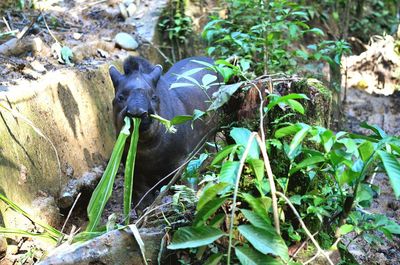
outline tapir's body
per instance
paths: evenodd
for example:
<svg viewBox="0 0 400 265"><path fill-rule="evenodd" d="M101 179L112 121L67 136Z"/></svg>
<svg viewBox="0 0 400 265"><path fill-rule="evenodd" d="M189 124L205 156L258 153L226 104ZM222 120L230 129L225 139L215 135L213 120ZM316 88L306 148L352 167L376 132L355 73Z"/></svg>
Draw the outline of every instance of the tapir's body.
<svg viewBox="0 0 400 265"><path fill-rule="evenodd" d="M162 67L154 66L142 58L130 57L124 63L125 75L121 75L115 68L110 67L110 73L116 92L115 98L113 102L114 120L118 134L123 125L124 116L140 117L142 119L139 134L139 140L135 168L134 190L138 197L142 195L160 180L181 165L187 156L201 140L216 124L211 121L196 121L192 130L190 121L177 126L177 133L167 133L164 127L157 121L151 118L149 114L156 114L169 120L178 115L192 115L195 109L206 111L209 104L209 96L217 89L218 84L205 91L185 78L177 77L194 68L205 68L189 76L201 84L204 74L219 75L194 61L201 61L213 64L211 59L204 57L193 57L182 60L173 65L165 75L161 76ZM186 86L169 89L175 82L193 84Z"/></svg>

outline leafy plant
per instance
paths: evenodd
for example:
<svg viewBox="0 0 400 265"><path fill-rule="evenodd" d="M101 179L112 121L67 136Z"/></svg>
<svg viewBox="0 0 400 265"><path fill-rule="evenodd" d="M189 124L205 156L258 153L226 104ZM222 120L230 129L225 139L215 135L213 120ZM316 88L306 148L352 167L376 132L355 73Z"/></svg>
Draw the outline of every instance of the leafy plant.
<svg viewBox="0 0 400 265"><path fill-rule="evenodd" d="M220 262L225 259L228 264L238 261L242 264L263 264L267 262L282 264L289 262L288 245L309 237L317 249L317 255L323 255L333 264L322 248L331 248L337 239L352 231L372 242L379 242L373 232L380 231L390 238L400 232L400 225L383 216L367 214L361 209L369 206L377 187L366 182L366 177L374 171L381 169L387 172L396 196L400 197L400 164L398 160L400 153L400 139L385 134L379 127L362 124L374 134L366 136L342 132L335 133L328 129L303 123L291 123L280 120L267 134L272 136L263 143L261 137L245 128L232 128L230 134L235 144L228 145L215 154L207 175L215 176L202 181L205 185L198 199L195 217L191 226L179 228L173 237L169 249L198 248L198 255L204 255L204 249L208 246L211 253L221 253L208 256L210 260L216 259ZM264 109L264 114L279 106L287 106L292 110L303 115L305 111L300 101L308 98L303 94L290 94L285 96L270 95L268 104ZM269 147L268 154L282 158L279 168L271 167L265 147ZM301 226L297 226L290 211L294 213ZM274 194L279 197L278 204L274 203ZM280 217L287 220L280 226ZM234 248L235 257L231 257L231 248ZM317 238L311 235L317 231ZM296 183L300 178L303 183ZM237 206L241 211L234 211ZM261 152L264 159L259 156Z"/></svg>

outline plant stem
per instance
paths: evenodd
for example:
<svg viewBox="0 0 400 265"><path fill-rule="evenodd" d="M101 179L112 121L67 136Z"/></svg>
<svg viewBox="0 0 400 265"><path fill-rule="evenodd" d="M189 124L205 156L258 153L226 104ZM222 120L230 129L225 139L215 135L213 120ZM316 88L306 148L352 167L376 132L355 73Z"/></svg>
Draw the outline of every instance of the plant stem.
<svg viewBox="0 0 400 265"><path fill-rule="evenodd" d="M233 198L231 216L229 232L229 241L227 259L227 265L231 265L231 252L233 235L234 219L235 214L237 197L239 186L240 178L244 165L246 159L250 150L251 144L253 143L254 137L258 136L256 132L252 132L247 142L245 150L241 158L239 167L236 178L235 189L234 191Z"/></svg>

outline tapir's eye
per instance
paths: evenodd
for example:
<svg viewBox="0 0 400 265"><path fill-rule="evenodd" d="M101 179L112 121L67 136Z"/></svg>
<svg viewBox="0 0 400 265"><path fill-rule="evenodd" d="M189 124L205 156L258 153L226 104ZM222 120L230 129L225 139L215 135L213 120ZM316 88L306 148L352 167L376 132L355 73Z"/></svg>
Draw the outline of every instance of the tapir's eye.
<svg viewBox="0 0 400 265"><path fill-rule="evenodd" d="M157 101L158 99L159 98L155 95L153 95L152 98L153 101Z"/></svg>
<svg viewBox="0 0 400 265"><path fill-rule="evenodd" d="M125 96L122 94L120 94L117 99L119 99L117 100L121 102L125 100Z"/></svg>

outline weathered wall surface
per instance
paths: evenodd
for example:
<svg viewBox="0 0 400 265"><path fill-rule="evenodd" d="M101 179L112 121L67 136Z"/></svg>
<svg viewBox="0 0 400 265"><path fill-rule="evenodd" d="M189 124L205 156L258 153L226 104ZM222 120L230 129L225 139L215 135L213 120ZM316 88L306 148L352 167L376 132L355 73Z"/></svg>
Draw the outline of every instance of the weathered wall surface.
<svg viewBox="0 0 400 265"><path fill-rule="evenodd" d="M6 110L2 109L0 115L0 182L1 192L16 203L29 209L31 202L40 196L47 195L56 197L61 188L68 180L72 168L74 177L79 177L82 173L97 164L105 161L111 152L115 138L111 115L111 103L114 93L108 74L108 66L104 65L97 69L82 71L65 69L47 74L42 80L35 82L26 82L14 87L10 87L8 91L0 93L0 104L4 105L18 114L13 114ZM21 117L14 117L20 115L31 121L48 139L42 136ZM61 165L61 172L58 165L56 153L50 142L51 141L57 151ZM8 223L6 216L4 221Z"/></svg>

